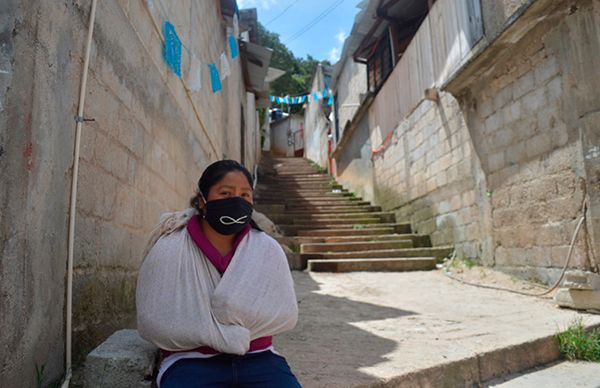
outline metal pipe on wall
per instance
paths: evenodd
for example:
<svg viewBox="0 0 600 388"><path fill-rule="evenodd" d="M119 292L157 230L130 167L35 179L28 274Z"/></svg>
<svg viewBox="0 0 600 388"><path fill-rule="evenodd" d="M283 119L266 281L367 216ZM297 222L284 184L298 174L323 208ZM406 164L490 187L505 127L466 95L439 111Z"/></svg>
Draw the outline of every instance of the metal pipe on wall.
<svg viewBox="0 0 600 388"><path fill-rule="evenodd" d="M82 124L84 120L83 116L90 54L94 25L97 0L92 0L88 29L84 61L79 97L77 117L75 117L76 127L74 154L69 216L68 252L67 265L67 284L66 307L66 338L65 375L62 386L63 388L69 386L72 373L72 298L73 272L73 257L74 247L75 225L78 174Z"/></svg>

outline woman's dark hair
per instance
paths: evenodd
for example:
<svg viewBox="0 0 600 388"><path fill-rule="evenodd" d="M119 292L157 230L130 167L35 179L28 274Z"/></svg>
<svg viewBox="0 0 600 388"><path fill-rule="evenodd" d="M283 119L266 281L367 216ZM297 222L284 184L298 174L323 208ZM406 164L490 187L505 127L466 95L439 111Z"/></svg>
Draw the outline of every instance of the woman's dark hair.
<svg viewBox="0 0 600 388"><path fill-rule="evenodd" d="M253 187L253 179L249 171L240 163L234 160L220 160L209 165L202 174L198 182L198 192L202 194L205 199L208 198L208 193L211 187L217 183L228 173L234 171L242 172L247 179L251 187ZM198 194L190 200L190 205L197 209L199 208L198 201Z"/></svg>

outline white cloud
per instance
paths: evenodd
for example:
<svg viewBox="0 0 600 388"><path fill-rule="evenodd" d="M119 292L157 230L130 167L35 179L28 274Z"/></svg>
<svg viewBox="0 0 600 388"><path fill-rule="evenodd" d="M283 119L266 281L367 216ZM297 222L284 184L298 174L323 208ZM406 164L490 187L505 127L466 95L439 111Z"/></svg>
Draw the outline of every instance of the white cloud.
<svg viewBox="0 0 600 388"><path fill-rule="evenodd" d="M338 61L340 57L340 51L338 47L333 47L329 52L329 60L333 63Z"/></svg>
<svg viewBox="0 0 600 388"><path fill-rule="evenodd" d="M336 40L341 44L343 44L346 38L346 35L344 31L342 30L341 29L339 33L335 35Z"/></svg>
<svg viewBox="0 0 600 388"><path fill-rule="evenodd" d="M269 9L273 6L277 5L277 4L279 0L237 0L238 7L241 9L248 8L254 8L254 7L268 10Z"/></svg>

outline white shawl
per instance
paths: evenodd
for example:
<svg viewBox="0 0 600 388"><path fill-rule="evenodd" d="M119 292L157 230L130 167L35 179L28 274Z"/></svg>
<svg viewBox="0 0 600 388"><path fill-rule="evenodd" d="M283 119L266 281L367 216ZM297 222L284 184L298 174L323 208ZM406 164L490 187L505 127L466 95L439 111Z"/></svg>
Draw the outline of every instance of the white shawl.
<svg viewBox="0 0 600 388"><path fill-rule="evenodd" d="M292 329L296 324L298 312L293 282L286 257L280 245L265 233L253 229L242 240L238 246L227 270L222 277L197 246L183 226L193 213L188 210L186 214L179 212L161 220L163 234L154 244L140 268L136 294L138 330L141 336L162 349L173 351L187 350L203 346L208 346L221 352L241 355L248 351L250 341L257 338L273 335ZM175 227L173 219L179 221Z"/></svg>

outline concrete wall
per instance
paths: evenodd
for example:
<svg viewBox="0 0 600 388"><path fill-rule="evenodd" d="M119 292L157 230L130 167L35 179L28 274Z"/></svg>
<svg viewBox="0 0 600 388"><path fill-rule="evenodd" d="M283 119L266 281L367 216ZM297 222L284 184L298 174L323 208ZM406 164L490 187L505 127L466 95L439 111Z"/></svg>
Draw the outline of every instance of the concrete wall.
<svg viewBox="0 0 600 388"><path fill-rule="evenodd" d="M335 84L338 121L340 137L337 141L334 156L335 160L336 180L350 190L356 193L365 199L371 201L375 200L373 181L373 165L371 159L371 142L369 136L368 116L366 114L356 118L356 122L352 121L361 104L361 98L367 93L367 82L366 65L355 62L350 58L346 58L341 65ZM343 143L339 142L343 139Z"/></svg>
<svg viewBox="0 0 600 388"><path fill-rule="evenodd" d="M394 125L388 143L373 154L367 151L364 133L354 130L337 159L338 179L356 191L369 193L370 179L360 186L357 176L366 172L372 157L374 202L396 213L398 221L410 221L417 232L431 235L434 245L453 244L458 255L479 258L482 263L495 266L509 272L547 282L555 281L562 267L573 232L581 214L582 201L587 198L589 210L587 227L582 230L577 241L570 266L574 268L591 269L595 267L587 240L599 251L599 164L600 152L597 113L600 109L599 57L590 53L600 52L600 3L596 1L537 1L483 2L486 36L458 71L450 75L438 102L423 100L415 107L403 107L410 113ZM376 118L371 116L372 104L369 111L371 142L382 142ZM392 98L387 101L387 109L403 102Z"/></svg>
<svg viewBox="0 0 600 388"><path fill-rule="evenodd" d="M373 157L375 201L386 209L395 211L398 220L410 221L415 231L424 234L429 234L434 245L454 244L459 254L471 257L482 257L480 242L486 240L480 226L481 195L477 188L477 177L481 176L478 158L473 151L470 137L457 101L450 94L442 93L439 105L430 101L424 101L394 130L389 147L383 152Z"/></svg>
<svg viewBox="0 0 600 388"><path fill-rule="evenodd" d="M273 142L271 145L271 150L275 156L285 156L289 157L294 156L294 151L298 148L294 143L290 144L290 134L292 134L292 139L296 138L295 134L300 131L304 120L303 116L295 115L291 115L286 118L271 123L271 131Z"/></svg>
<svg viewBox="0 0 600 388"><path fill-rule="evenodd" d="M367 80L366 65L355 62L350 57L344 61L343 66L335 83L336 94L337 96L336 102L338 106L337 110L340 135L341 137L347 124L353 117L360 105L361 94L367 93Z"/></svg>
<svg viewBox="0 0 600 388"><path fill-rule="evenodd" d="M536 4L540 12L547 13L544 18L531 19L530 32L508 50L493 53L495 65L476 83L470 84L461 101L465 111L477 153L481 158L491 199L491 221L488 232L494 239L493 254L496 266L511 272L548 281L553 280L563 265L573 232L579 219L583 200L588 198L592 219L577 240L570 267L586 269L594 268L586 238L597 241L598 183L598 156L588 152L598 146L598 139L597 112L600 107L598 72L599 59L593 53L600 48L600 6L599 2L579 2L564 2L555 8L542 9L542 4ZM510 32L504 38L511 39Z"/></svg>
<svg viewBox="0 0 600 388"><path fill-rule="evenodd" d="M304 132L305 134L304 141L305 157L313 161L326 169L328 165L328 152L327 137L330 126L330 122L323 112L323 99L315 100L311 98L307 105L305 112ZM324 83L323 70L320 64L317 69L311 85L311 92L321 93L325 87Z"/></svg>
<svg viewBox="0 0 600 388"><path fill-rule="evenodd" d="M162 58L161 23L168 18L175 26L181 40L204 64L216 60L226 48L225 25L221 22L216 2L112 1L98 1L88 83L85 116L96 120L83 125L77 208L74 287L74 359L76 363L91 349L117 329L134 326L134 294L136 275L144 242L161 212L184 208L205 165L222 157L241 159L241 116L248 108L239 57L231 63L231 76L223 82L223 91L214 95L210 89L210 79L204 71L201 91L187 91L183 81L168 70ZM0 286L0 348L0 381L7 386L35 386L35 366L45 365L46 383L61 377L64 366L64 304L68 207L77 97L79 88L90 1L84 0L62 4L7 0L0 8L0 170L1 241ZM255 162L256 141L247 135L246 161ZM184 78L188 69L187 50L182 59ZM244 117L250 131L256 117Z"/></svg>
<svg viewBox="0 0 600 388"><path fill-rule="evenodd" d="M83 51L84 24L79 9L74 6L70 9L45 2L6 0L0 7L0 253L0 384L7 387L34 387L36 366L46 365L47 377L51 381L60 377L64 362L64 281L67 252L67 219L70 178L69 174L73 155L75 103L77 97L81 65L79 53Z"/></svg>

